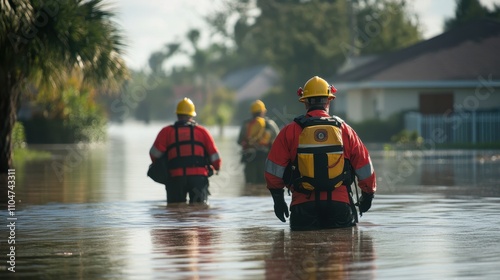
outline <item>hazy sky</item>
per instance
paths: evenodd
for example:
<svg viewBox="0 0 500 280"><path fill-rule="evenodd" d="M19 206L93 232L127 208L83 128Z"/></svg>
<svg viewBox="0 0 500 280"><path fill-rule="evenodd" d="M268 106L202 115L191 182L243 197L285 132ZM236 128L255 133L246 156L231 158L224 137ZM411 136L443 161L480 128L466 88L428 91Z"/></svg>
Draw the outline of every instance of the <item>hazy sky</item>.
<svg viewBox="0 0 500 280"><path fill-rule="evenodd" d="M122 28L127 39L128 46L125 58L128 65L134 69L141 69L147 67L147 61L151 53L160 49L167 43L177 40L184 40L186 32L192 28L202 29L206 26L202 17L221 6L221 0L145 0L141 1L133 0L111 0L114 9L118 15L118 21ZM424 37L429 38L439 35L442 31L443 20L453 16L455 7L455 0L414 0L409 2L412 7L413 11L417 13L424 29ZM490 7L495 3L500 5L500 0L480 0L483 4ZM172 62L179 64L187 63L181 57ZM210 38L202 38L204 43L209 42Z"/></svg>

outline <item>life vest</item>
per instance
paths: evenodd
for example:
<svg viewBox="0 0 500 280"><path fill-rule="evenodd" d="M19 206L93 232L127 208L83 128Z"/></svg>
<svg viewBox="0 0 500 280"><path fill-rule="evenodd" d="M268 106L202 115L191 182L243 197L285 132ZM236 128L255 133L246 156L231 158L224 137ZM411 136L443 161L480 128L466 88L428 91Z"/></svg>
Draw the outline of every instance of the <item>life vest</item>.
<svg viewBox="0 0 500 280"><path fill-rule="evenodd" d="M269 146L271 141L271 134L267 127L266 119L262 117L256 117L250 121L247 125L246 131L246 135L248 146L252 147L265 146Z"/></svg>
<svg viewBox="0 0 500 280"><path fill-rule="evenodd" d="M202 142L195 140L194 131L196 123L192 122L188 122L183 124L179 123L174 124L175 142L171 144L167 147L166 153L168 154L170 150L175 149L176 151L175 156L171 158L168 158L168 168L170 169L183 168L183 173L186 174L186 168L195 167L204 167L209 166L207 153L205 147ZM179 130L188 128L189 130L190 136L188 140L179 141ZM196 155L195 150L195 146L201 147L204 151L204 156Z"/></svg>
<svg viewBox="0 0 500 280"><path fill-rule="evenodd" d="M296 160L295 165L298 170L299 176L293 183L295 189L306 191L330 191L342 185L348 178L347 170L348 164L345 160L343 150L343 145L341 123L336 117L311 117L299 116L293 120L303 128L299 136Z"/></svg>

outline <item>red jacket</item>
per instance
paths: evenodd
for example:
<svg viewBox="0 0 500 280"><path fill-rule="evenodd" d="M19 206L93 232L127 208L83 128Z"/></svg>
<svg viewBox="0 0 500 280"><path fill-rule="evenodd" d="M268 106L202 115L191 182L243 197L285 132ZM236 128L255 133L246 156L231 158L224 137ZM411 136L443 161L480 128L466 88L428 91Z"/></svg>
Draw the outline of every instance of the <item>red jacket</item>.
<svg viewBox="0 0 500 280"><path fill-rule="evenodd" d="M190 122L183 122L179 121L172 125L164 127L159 133L150 151L150 156L153 161L162 156L167 151L167 156L170 174L171 177L190 175L208 175L208 171L205 165L204 158L208 157L211 164L215 170L219 170L221 165L221 160L219 156L218 150L212 137L207 129L199 125L190 125ZM176 132L177 125L178 135Z"/></svg>
<svg viewBox="0 0 500 280"><path fill-rule="evenodd" d="M297 123L292 122L282 129L275 140L268 155L266 163L265 174L268 189L283 189L285 185L282 178L286 167L289 163L294 161L297 154L298 141L302 128ZM361 190L368 193L374 193L376 190L376 181L375 174L368 151L354 130L343 121L341 125L344 150L344 157L350 161L356 173ZM337 201L349 203L349 195L346 186L340 186L333 191L331 199ZM309 196L299 192L293 192L291 205L293 205L315 200L315 194L313 193ZM325 110L311 110L305 115L309 117L330 117ZM320 192L320 200L327 200L327 192Z"/></svg>

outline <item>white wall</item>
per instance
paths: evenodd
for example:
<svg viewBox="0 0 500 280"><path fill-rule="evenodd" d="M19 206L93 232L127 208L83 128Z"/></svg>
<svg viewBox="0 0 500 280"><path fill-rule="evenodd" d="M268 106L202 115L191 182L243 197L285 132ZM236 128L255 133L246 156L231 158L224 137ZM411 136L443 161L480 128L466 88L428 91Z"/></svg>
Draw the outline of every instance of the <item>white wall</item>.
<svg viewBox="0 0 500 280"><path fill-rule="evenodd" d="M419 104L419 94L420 90L412 89L389 89L381 92L382 108L380 118L384 120L396 113L400 112L404 110L418 110Z"/></svg>
<svg viewBox="0 0 500 280"><path fill-rule="evenodd" d="M419 94L429 92L437 93L441 92L454 93L454 112L469 111L480 109L500 109L500 88L491 88L481 87L479 88L458 89L448 88L438 88L434 89L430 88L422 89L355 89L342 92L344 95L337 106L336 111L343 111L339 108L340 104L345 105L346 120L356 122L377 118L385 120L393 114L406 110L419 110Z"/></svg>
<svg viewBox="0 0 500 280"><path fill-rule="evenodd" d="M346 91L347 98L346 103L346 117L347 121L358 122L363 120L362 107L362 92L359 90L348 90L350 91Z"/></svg>
<svg viewBox="0 0 500 280"><path fill-rule="evenodd" d="M347 120L355 122L358 122L370 119L385 119L392 114L401 110L401 108L407 108L413 106L413 100L410 94L404 93L400 95L401 91L388 90L384 91L383 89L366 89L362 90L352 90L347 93L346 108L347 108L346 115ZM418 97L416 97L417 103L416 103L418 107Z"/></svg>
<svg viewBox="0 0 500 280"><path fill-rule="evenodd" d="M490 88L482 87L484 88L466 89L455 90L454 101L454 111L458 113L465 111L481 110L490 109L500 109L500 88Z"/></svg>

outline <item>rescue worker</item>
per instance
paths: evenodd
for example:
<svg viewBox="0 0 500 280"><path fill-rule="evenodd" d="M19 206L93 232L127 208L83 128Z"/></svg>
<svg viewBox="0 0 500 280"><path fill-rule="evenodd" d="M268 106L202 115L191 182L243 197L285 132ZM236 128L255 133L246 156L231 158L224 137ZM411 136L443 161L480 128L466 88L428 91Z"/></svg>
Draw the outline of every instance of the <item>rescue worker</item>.
<svg viewBox="0 0 500 280"><path fill-rule="evenodd" d="M165 126L159 133L150 150L150 156L153 161L157 160L165 153L167 153L167 163L169 175L168 183L165 185L167 197L167 203L185 203L187 194L189 194L189 203L207 203L209 192L209 182L208 178L215 168L217 173L221 165L221 160L213 138L207 129L202 126L197 124L193 118L196 116L195 107L192 101L188 98L185 98L178 103L176 110L177 120L173 125Z"/></svg>
<svg viewBox="0 0 500 280"><path fill-rule="evenodd" d="M245 165L244 169L245 179L246 183L253 184L265 184L264 171L264 165L267 155L272 144L279 131L279 129L275 122L265 116L267 111L264 103L260 100L257 100L251 104L250 109L252 116L250 119L244 121L241 127L237 142L242 148L242 155L241 162Z"/></svg>
<svg viewBox="0 0 500 280"><path fill-rule="evenodd" d="M335 116L331 117L329 113L330 102L335 98L336 87L330 85L322 78L315 76L306 82L303 89L298 89L299 101L304 103L307 111L305 115L296 118L281 130L271 148L265 166L265 178L273 199L275 215L284 223L289 215L289 210L284 198L284 186L288 187L292 193L290 224L291 230L308 230L354 226L357 221L357 212L351 194L350 186L356 175L361 191L361 197L358 202L359 210L362 213L369 211L376 188L376 181L375 174L368 151L354 130L341 119Z"/></svg>

